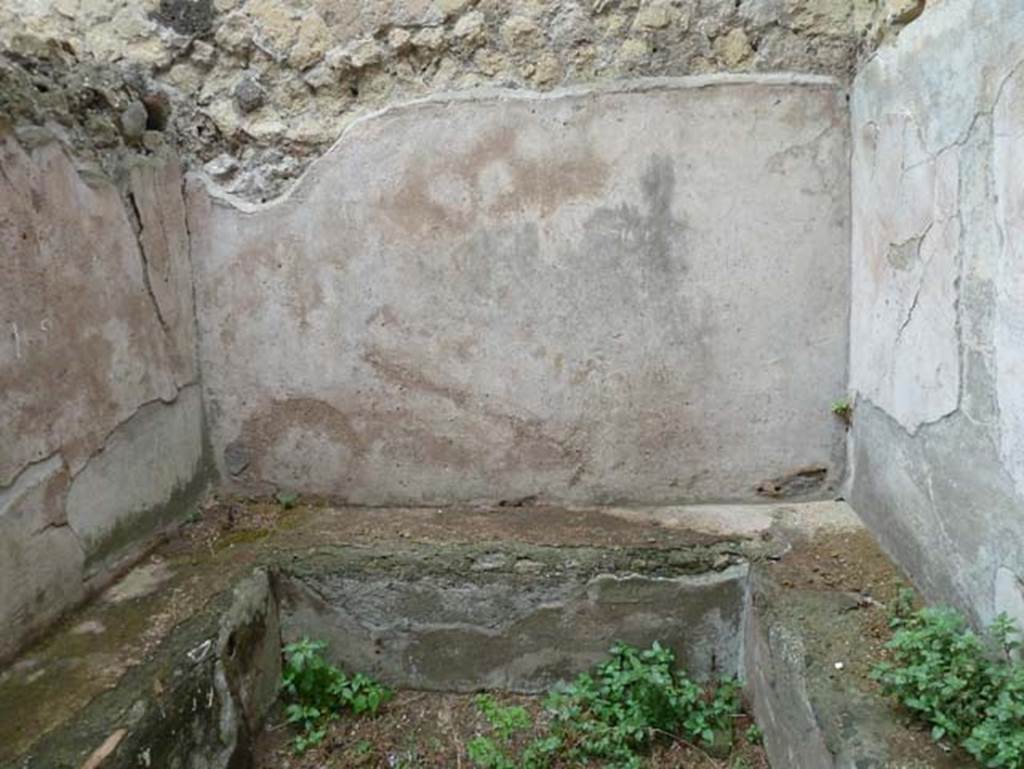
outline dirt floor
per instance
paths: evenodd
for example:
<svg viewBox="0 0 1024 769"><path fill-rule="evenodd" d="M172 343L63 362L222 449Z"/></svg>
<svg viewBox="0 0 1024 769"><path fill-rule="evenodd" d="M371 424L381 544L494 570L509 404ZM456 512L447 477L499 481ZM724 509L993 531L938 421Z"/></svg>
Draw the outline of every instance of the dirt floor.
<svg viewBox="0 0 1024 769"><path fill-rule="evenodd" d="M287 723L272 723L258 744L256 769L344 769L357 767L365 769L471 769L475 766L466 753L466 744L476 736L490 734L489 725L477 710L473 695L402 691L374 718L343 718L334 724L322 746L296 757L290 743L293 733ZM768 769L768 763L760 746L746 741L743 734L752 721L741 717L736 724L736 745L728 758L714 758L696 746L666 737L647 758L646 767L662 769ZM544 732L545 716L541 697L502 694L494 697L502 705L521 705L530 712L537 727L533 732L523 734L515 744L521 746ZM551 769L585 766L600 767L600 763L578 764L556 763Z"/></svg>

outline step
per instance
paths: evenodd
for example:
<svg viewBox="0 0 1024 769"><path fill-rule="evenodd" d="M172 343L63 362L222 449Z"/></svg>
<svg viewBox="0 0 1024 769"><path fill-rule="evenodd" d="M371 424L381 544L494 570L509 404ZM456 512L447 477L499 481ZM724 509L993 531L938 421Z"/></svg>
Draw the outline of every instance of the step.
<svg viewBox="0 0 1024 769"><path fill-rule="evenodd" d="M302 506L286 511L277 505L226 501L207 510L200 523L186 527L149 559L0 674L0 766L21 769L249 766L254 738L276 696L281 642L307 635L328 640L335 663L372 674L395 687L468 692L486 688L536 693L593 665L616 639L643 645L659 640L672 646L688 670L698 676L745 674L773 765L794 769L876 765L878 733L892 709L866 686L854 653L834 644L859 642L862 622L882 622L883 607L859 596L881 594L900 578L843 503L637 508L366 509ZM827 585L814 560L853 544L879 562L879 584ZM836 628L823 649L819 622ZM844 661L843 676L828 666ZM899 727L896 737L917 732Z"/></svg>
<svg viewBox="0 0 1024 769"><path fill-rule="evenodd" d="M758 723L763 727L766 751L773 766L813 769L964 769L975 765L964 753L935 744L927 731L896 711L870 679L871 667L883 658L883 645L889 636L888 607L907 582L867 531L855 520L785 534L791 547L783 559L759 561L752 569L750 587L752 608L747 627L746 654L747 688Z"/></svg>

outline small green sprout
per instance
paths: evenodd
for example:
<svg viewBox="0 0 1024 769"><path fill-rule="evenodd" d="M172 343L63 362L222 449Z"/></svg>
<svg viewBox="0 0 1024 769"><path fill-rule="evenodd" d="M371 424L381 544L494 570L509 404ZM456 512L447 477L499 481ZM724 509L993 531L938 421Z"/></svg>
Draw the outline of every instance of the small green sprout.
<svg viewBox="0 0 1024 769"><path fill-rule="evenodd" d="M849 399L841 399L832 403L831 408L832 414L842 421L847 426L852 425L853 410L853 406Z"/></svg>

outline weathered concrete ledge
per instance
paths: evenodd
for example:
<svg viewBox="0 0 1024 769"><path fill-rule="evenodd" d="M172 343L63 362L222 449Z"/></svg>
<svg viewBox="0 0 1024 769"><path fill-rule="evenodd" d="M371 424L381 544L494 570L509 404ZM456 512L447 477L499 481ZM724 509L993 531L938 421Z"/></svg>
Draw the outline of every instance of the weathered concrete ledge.
<svg viewBox="0 0 1024 769"><path fill-rule="evenodd" d="M860 522L850 520L817 530L790 528L791 550L780 560L759 560L752 565L744 650L747 694L764 737L764 746L772 766L787 769L886 769L893 766L920 769L961 769L974 764L963 752L934 743L927 729L916 725L883 696L869 676L874 664L884 658L882 647L889 636L888 621L891 605L907 582Z"/></svg>
<svg viewBox="0 0 1024 769"><path fill-rule="evenodd" d="M445 548L439 553L435 546L411 550L322 553L282 567L277 576L285 638L319 637L328 641L335 659L347 670L365 670L397 687L446 691L476 691L484 688L536 693L584 671L606 657L609 647L618 640L646 647L656 639L675 651L681 664L696 677L740 674L748 563L738 557L721 554L713 559L683 550L659 552L641 549L605 550L577 547L568 552L558 547Z"/></svg>
<svg viewBox="0 0 1024 769"><path fill-rule="evenodd" d="M154 766L172 766L187 753L210 769L244 767L250 741L276 695L281 643L305 634L330 641L330 654L347 669L371 672L398 686L467 691L490 687L536 691L593 663L612 640L672 644L691 671L743 676L773 765L796 769L845 769L906 764L934 769L958 769L966 764L960 753L946 754L922 730L906 729L867 677L885 639L886 605L906 582L845 504L619 509L428 509L304 508L284 512L278 506L225 503L104 594L0 676L0 766L13 769L77 769L98 748L111 748L103 769L133 769L147 760Z"/></svg>
<svg viewBox="0 0 1024 769"><path fill-rule="evenodd" d="M230 756L240 756L276 688L279 640L304 632L331 639L338 659L355 668L377 672L398 684L461 688L497 685L531 689L590 664L604 646L619 637L645 644L660 637L676 644L687 662L704 671L736 672L741 665L747 563L786 553L791 532L810 522L827 530L850 518L848 507L823 504L737 508L721 518L694 508L628 510L509 508L499 510L312 508L282 511L276 506L224 507L191 528L70 619L58 633L28 651L0 675L0 767L76 769L113 734L122 736L104 769L133 768L147 750L153 766L170 766L181 750L193 750L213 767L228 767ZM448 648L497 648L512 664L486 656L475 667L438 665L439 636ZM311 601L324 616L311 623ZM354 623L336 622L343 611ZM452 646L450 633L464 633Z"/></svg>
<svg viewBox="0 0 1024 769"><path fill-rule="evenodd" d="M18 742L5 746L0 756L3 766L12 769L79 769L93 759L105 769L140 767L243 767L250 764L252 743L276 697L280 676L280 635L276 605L266 573L258 571L208 603L167 633L149 654L127 667L114 686L74 711L72 717L57 728L47 730L20 756ZM4 700L0 713L17 723L19 704ZM145 596L127 596L111 600L148 600ZM29 672L28 690L36 683ZM84 634L96 631L78 628ZM0 691L7 687L0 679Z"/></svg>

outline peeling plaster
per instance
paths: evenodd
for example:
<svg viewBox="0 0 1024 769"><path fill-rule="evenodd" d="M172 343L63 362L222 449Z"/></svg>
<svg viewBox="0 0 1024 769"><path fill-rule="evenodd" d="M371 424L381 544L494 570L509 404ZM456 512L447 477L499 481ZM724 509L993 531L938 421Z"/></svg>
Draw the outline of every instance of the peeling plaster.
<svg viewBox="0 0 1024 769"><path fill-rule="evenodd" d="M140 161L128 171L128 189L122 193L110 181L77 172L69 156L52 141L25 151L9 133L0 137L0 247L10 259L9 279L0 286L0 321L14 333L13 348L0 350L0 421L18 436L0 445L0 533L0 628L0 659L6 657L112 577L125 558L137 557L155 533L197 496L206 480L202 408L195 364L195 319L181 174L175 161L158 158ZM163 280L158 288L153 282L155 268Z"/></svg>
<svg viewBox="0 0 1024 769"><path fill-rule="evenodd" d="M1024 552L1018 546L1024 527L1024 314L1024 223L1016 221L1024 207L1019 191L1024 169L1024 109L1015 89L1024 59L1024 7L1012 0L949 0L928 10L893 46L881 49L859 75L853 89L854 158L853 299L851 338L851 379L858 403L850 441L856 461L849 491L853 504L894 556L933 601L954 603L984 622L1012 601L1008 574L1024 574ZM915 261L909 249L892 265L891 250L926 231ZM933 378L936 361L946 366L941 378ZM918 323L927 329L925 335L910 335Z"/></svg>

